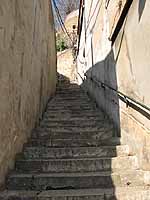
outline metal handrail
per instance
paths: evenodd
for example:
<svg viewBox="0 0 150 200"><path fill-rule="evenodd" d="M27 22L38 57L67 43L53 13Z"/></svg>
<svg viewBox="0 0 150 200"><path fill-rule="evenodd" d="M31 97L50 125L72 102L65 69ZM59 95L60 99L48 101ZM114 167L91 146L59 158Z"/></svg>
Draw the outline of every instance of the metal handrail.
<svg viewBox="0 0 150 200"><path fill-rule="evenodd" d="M82 28L83 21L84 7L84 0L80 0L79 16L78 21L78 28L77 32L78 36L78 44L77 55L79 52L80 43Z"/></svg>
<svg viewBox="0 0 150 200"><path fill-rule="evenodd" d="M106 88L106 87L111 90L115 92L120 96L121 95L124 99L126 103L127 107L129 106L131 102L135 103L136 104L149 111L150 111L150 107L136 100L131 97L129 97L129 96L114 88L103 82L99 80L97 80L92 77L88 77L87 74L84 74L87 79L89 79L97 84L97 85L103 87L101 88Z"/></svg>

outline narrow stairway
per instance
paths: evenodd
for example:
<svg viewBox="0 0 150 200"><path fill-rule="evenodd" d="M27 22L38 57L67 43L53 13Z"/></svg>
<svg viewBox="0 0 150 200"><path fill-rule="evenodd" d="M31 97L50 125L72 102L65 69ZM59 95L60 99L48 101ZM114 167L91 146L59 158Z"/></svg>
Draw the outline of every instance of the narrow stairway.
<svg viewBox="0 0 150 200"><path fill-rule="evenodd" d="M122 200L148 200L150 196L150 192L148 187L144 185L143 176L142 171L138 170L138 165L136 155L131 156L127 145L120 144L119 138L112 137L115 135L113 125L102 111L98 110L95 105L81 89L77 84L70 84L70 82L61 76L61 80L57 88L56 96L49 102L42 121L39 127L33 130L31 138L25 146L23 152L17 156L15 168L9 175L6 184L6 190L0 193L0 200L81 200L113 200L117 199Z"/></svg>

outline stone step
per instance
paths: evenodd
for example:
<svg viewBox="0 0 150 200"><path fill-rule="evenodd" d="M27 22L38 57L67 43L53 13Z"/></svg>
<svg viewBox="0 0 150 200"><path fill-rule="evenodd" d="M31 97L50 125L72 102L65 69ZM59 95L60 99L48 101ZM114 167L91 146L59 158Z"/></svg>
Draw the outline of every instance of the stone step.
<svg viewBox="0 0 150 200"><path fill-rule="evenodd" d="M80 122L84 123L83 122L88 124L89 123L94 122L92 123L98 122L102 122L102 121L106 123L110 123L106 116L100 115L102 116L96 117L81 117L83 116L79 117L70 117L72 118L65 117L61 119L53 118L48 118L44 116L42 122L45 122L50 123L48 122L52 123L51 122L57 123L61 122L59 123L67 123L65 122L70 123L82 123Z"/></svg>
<svg viewBox="0 0 150 200"><path fill-rule="evenodd" d="M81 90L78 88L59 88L61 89L56 89L56 95L69 95L67 96L72 95L74 94L75 95L87 95L87 93L82 90Z"/></svg>
<svg viewBox="0 0 150 200"><path fill-rule="evenodd" d="M83 114L87 115L85 114L103 115L104 117L104 113L102 113L102 112L95 109L85 109L85 110L80 108L78 109L74 107L74 104L68 104L64 102L63 104L55 104L55 105L54 109L57 107L57 109L60 107L58 106L64 106L65 104L66 108L62 109L63 110L56 110L57 111L53 110L55 111L49 109L45 111L47 112L45 113L58 113L58 114L62 112L62 113L73 112L75 113L76 111L79 115L80 113ZM82 105L85 106L87 105Z"/></svg>
<svg viewBox="0 0 150 200"><path fill-rule="evenodd" d="M54 109L51 110L47 109L47 111L44 116L48 115L52 116L51 115L57 116L64 115L76 115L76 116L78 115L79 117L82 116L84 117L93 115L94 116L102 116L104 117L104 115L101 115L103 114L97 112L92 109L91 110L87 109L84 110L71 108L67 108L58 110L54 108Z"/></svg>
<svg viewBox="0 0 150 200"><path fill-rule="evenodd" d="M60 102L61 103L54 105L56 104L51 104L46 107L49 109L60 109L61 108L63 109L66 108L64 109L68 108L72 108L72 105L67 104L69 105L63 104ZM91 104L87 105L83 104L84 105L80 104L82 105L74 105L73 109L89 109L87 108L91 109L95 109L96 111L97 108L95 104Z"/></svg>
<svg viewBox="0 0 150 200"><path fill-rule="evenodd" d="M57 88L60 84L61 87L65 87L63 86L68 84L70 88L71 87L76 87L80 88L80 86L79 85L75 83L71 83L69 79L66 80L66 78L64 79L60 78L62 79L58 78L57 84Z"/></svg>
<svg viewBox="0 0 150 200"><path fill-rule="evenodd" d="M78 89L67 89L63 90L64 89L60 90L56 90L56 93L55 93L57 97L58 95L63 97L64 96L72 96L70 97L76 96L74 97L79 96L86 96L88 98L90 97L86 94L88 93L85 93L85 92Z"/></svg>
<svg viewBox="0 0 150 200"><path fill-rule="evenodd" d="M90 99L85 98L81 98L77 99L78 98L74 99L73 99L57 98L59 97L55 98L54 98L50 101L49 106L51 104L52 106L52 102L54 104L61 104L76 105L85 105L92 104Z"/></svg>
<svg viewBox="0 0 150 200"><path fill-rule="evenodd" d="M49 159L60 158L58 159L65 158L80 158L105 157L127 156L130 154L128 145L121 145L119 146L111 146L93 147L80 147L68 148L59 148L41 147L27 147L24 149L23 156L22 154L20 155L24 157L24 159L40 159L38 158L45 159Z"/></svg>
<svg viewBox="0 0 150 200"><path fill-rule="evenodd" d="M59 84L56 86L56 91L58 89L59 90L63 90L72 89L76 90L83 91L79 85L75 84L76 85L72 84L61 84L63 83Z"/></svg>
<svg viewBox="0 0 150 200"><path fill-rule="evenodd" d="M28 147L35 146L37 146L42 147L40 146L49 147L93 147L100 146L99 141L98 143L97 139L92 139L92 141L88 139L73 139L75 140L69 139L53 139L41 140L43 139L39 140L34 139L30 140L27 144L24 145Z"/></svg>
<svg viewBox="0 0 150 200"><path fill-rule="evenodd" d="M74 109L73 106L74 105L70 105L73 107L71 108L66 108L62 110L50 110L48 109L45 114L57 114L59 115L60 113L65 114L78 114L79 116L81 115L86 117L87 116L96 116L94 117L98 116L102 116L101 115L105 116L102 112L98 112L98 111L93 109L89 110ZM67 106L67 104L65 103L63 104Z"/></svg>
<svg viewBox="0 0 150 200"><path fill-rule="evenodd" d="M68 140L67 139L74 141L75 140L80 140L86 139L87 141L89 140L93 140L98 139L98 141L104 139L104 138L108 138L113 137L113 136L115 133L114 129L107 127L103 127L97 131L91 131L89 128L89 131L85 131L84 129L76 129L76 131L72 131L72 129L67 129L67 125L65 130L58 126L57 127L54 131L54 128L48 128L44 127L40 129L36 129L32 132L31 139L43 140L43 142L47 140L59 139L63 140L64 139Z"/></svg>
<svg viewBox="0 0 150 200"><path fill-rule="evenodd" d="M74 120L75 119L70 119L69 121L66 119L67 120L63 119L61 121L58 119L56 119L52 121L51 121L46 118L47 119L43 118L42 122L41 120L40 126L42 123L42 125L47 124L56 124L56 125L58 124L71 125L69 126L77 124L78 125L80 125L81 124L80 120L82 118L78 118ZM83 118L86 120L81 120L82 122L82 125L89 126L91 123L91 125L95 125L95 126L100 124L106 126L107 124L107 126L111 123L104 118L102 117L100 118L96 118L98 119L92 120L92 121L87 118ZM111 126L112 128L112 125Z"/></svg>
<svg viewBox="0 0 150 200"><path fill-rule="evenodd" d="M65 92L61 93L56 93L54 97L54 99L59 99L66 100L70 99L68 100L75 100L73 99L80 101L85 100L86 102L90 100L90 96L89 98L86 94L75 92L77 93L73 92L63 93ZM89 104L90 104L93 102L91 101Z"/></svg>
<svg viewBox="0 0 150 200"><path fill-rule="evenodd" d="M83 121L89 122L87 121L92 121L97 120L95 121L102 120L106 120L108 119L104 116L102 116L98 115L97 117L93 116L89 117L91 116L87 116L87 117L83 115L77 116L79 115L72 115L74 116L69 115L61 117L62 116L56 117L58 116L50 116L48 117L45 115L44 114L43 121L51 122L52 121L56 122L61 121L75 122L78 121L79 123L79 120L82 124Z"/></svg>
<svg viewBox="0 0 150 200"><path fill-rule="evenodd" d="M86 106L90 105L94 105L96 104L89 99L85 98L82 99L82 98L71 99L73 100L69 99L69 102L67 99L63 98L56 98L54 97L48 104L48 106L55 104L53 105L58 104L64 105L63 104L63 103L67 103L68 105L72 105L72 104L76 106L82 105L86 105Z"/></svg>
<svg viewBox="0 0 150 200"><path fill-rule="evenodd" d="M69 159L29 159L25 160L25 159L20 160L22 159L16 161L16 169L18 172L22 172L24 173L28 172L32 173L59 173L64 172L62 173L77 172L91 172L110 171L123 170L132 169L130 170L138 169L138 165L137 158L136 156L128 156L128 157L100 158L95 158Z"/></svg>
<svg viewBox="0 0 150 200"><path fill-rule="evenodd" d="M80 90L73 90L69 89L71 90L67 89L69 90L64 90L56 91L55 95L56 93L56 97L57 95L62 96L76 96L74 97L79 96L87 96L85 97L89 98L85 92Z"/></svg>
<svg viewBox="0 0 150 200"><path fill-rule="evenodd" d="M105 137L105 138L112 137L113 133L114 132L109 131L109 133L107 130L107 135L103 132L104 131L100 132L92 134L90 132L88 133L76 133L70 132L72 133L66 132L61 133L59 132L55 132L54 134L54 132L50 134L45 132L41 133L36 133L32 134L30 141L38 140L37 141L37 143L40 143L40 140L42 144L43 143L45 142L45 144L53 142L56 140L68 140L69 142L72 141L72 143L76 142L77 139L77 141L80 140L85 140L91 142L89 141L93 142L91 141L92 139L94 143L96 139L97 141L98 139L98 141ZM58 138L60 139L57 139Z"/></svg>
<svg viewBox="0 0 150 200"><path fill-rule="evenodd" d="M97 118L101 119L99 120L103 119L101 115L97 113L91 113L79 112L81 113L74 112L70 113L72 112L68 113L58 113L60 112L54 113L48 112L44 114L44 119L53 119L51 118L59 120L60 119L66 119L70 118L69 119L79 118L88 119L86 118L93 120Z"/></svg>
<svg viewBox="0 0 150 200"><path fill-rule="evenodd" d="M60 91L58 92L63 91L69 91L67 90L72 91L79 91L80 93L80 91L84 92L85 91L81 90L80 86L74 86L66 84L67 85L60 86L62 85L60 85L56 87L56 91Z"/></svg>
<svg viewBox="0 0 150 200"><path fill-rule="evenodd" d="M114 132L113 126L111 123L109 128L106 123L106 126L104 123L104 128L102 125L96 126L86 126L82 127L81 125L81 127L77 126L78 127L71 126L67 127L63 126L65 127L56 127L58 126L52 127L47 127L45 126L37 128L36 130L41 131L45 130L44 131L56 132L60 131L58 132L78 132L82 133L91 132L91 134L95 132L99 132L106 131L107 133L107 130L113 130Z"/></svg>
<svg viewBox="0 0 150 200"><path fill-rule="evenodd" d="M50 135L43 137L31 138L29 142L28 141L27 146L38 146L61 147L82 147L97 146L101 146L104 139L108 139L112 137L113 136L113 132L108 132L107 134L104 132L99 132L99 134L92 136L92 135L88 137L80 136L73 136L68 138L60 135L58 140L56 136L48 136Z"/></svg>
<svg viewBox="0 0 150 200"><path fill-rule="evenodd" d="M90 99L86 94L77 92L75 93L76 92L72 92L68 93L64 94L66 93L55 93L57 94L53 97L56 99L58 98L63 99L70 99L70 100L74 99L78 99L78 100L82 99L82 98L86 100L90 100Z"/></svg>
<svg viewBox="0 0 150 200"><path fill-rule="evenodd" d="M11 174L7 182L7 189L12 190L38 190L42 191L47 190L54 190L54 189L58 190L64 188L76 189L105 188L112 188L115 184L115 187L127 187L144 186L144 175L142 171L135 171L131 170L133 171L118 172L114 173L108 172L90 173L60 173L54 174L56 173L50 174L45 173L43 174Z"/></svg>
<svg viewBox="0 0 150 200"><path fill-rule="evenodd" d="M112 124L110 124L110 128L106 123L105 125L105 122L103 127L102 124L98 126L82 126L84 127L76 126L67 126L62 127L56 126L54 127L40 126L34 129L32 132L42 133L45 132L49 133L50 136L52 132L53 133L66 133L64 132L69 133L75 134L76 133L85 134L83 133L91 134L91 135L100 133L101 135L102 131L105 135L106 134L111 131L114 132L115 132L115 129L114 129Z"/></svg>
<svg viewBox="0 0 150 200"><path fill-rule="evenodd" d="M139 186L137 187L119 187L115 188L115 187L107 189L102 188L92 189L81 189L71 190L73 189L67 190L58 190L38 191L5 191L0 193L0 200L149 200L150 198L150 188L148 187L143 187Z"/></svg>
<svg viewBox="0 0 150 200"><path fill-rule="evenodd" d="M109 146L114 146L122 144L120 140L118 139L116 139L112 140L110 136L105 134L103 135L102 135L100 139L96 138L97 139L88 140L90 139L49 139L51 138L47 139L32 139L25 144L24 147L36 147L34 146L41 147L74 147L92 147Z"/></svg>
<svg viewBox="0 0 150 200"><path fill-rule="evenodd" d="M49 105L49 108L51 106L52 108L53 104L55 108L56 107L63 106L71 108L71 106L73 110L74 108L74 110L78 108L76 107L80 107L78 106L83 107L88 107L88 105L89 103L84 101L80 102L82 101L78 102L72 101L63 101L55 100L54 102ZM94 111L98 113L100 112L100 113L102 112L98 110L93 108L93 112ZM90 105L94 107L96 105L92 104Z"/></svg>
<svg viewBox="0 0 150 200"><path fill-rule="evenodd" d="M86 111L74 110L61 110L59 111L48 111L43 115L46 116L54 116L67 115L65 116L73 115L71 116L75 115L77 117L83 116L84 117L92 116L93 117L98 117L102 115L102 114L95 111L90 111L86 110L88 111L84 110Z"/></svg>
<svg viewBox="0 0 150 200"><path fill-rule="evenodd" d="M60 110L64 112L64 111L68 110L66 111L78 111L82 112L87 111L85 112L89 111L87 112L93 112L93 111L97 112L96 108L95 108L92 106L79 106L65 105L56 105L52 107L53 106L51 106L47 108L47 112L50 111L55 111L59 112Z"/></svg>
<svg viewBox="0 0 150 200"><path fill-rule="evenodd" d="M62 97L84 97L89 98L89 97L85 92L78 90L80 91L75 91L69 92L65 91L61 91L57 92L56 90L55 97L59 96Z"/></svg>
<svg viewBox="0 0 150 200"><path fill-rule="evenodd" d="M66 121L60 122L62 121L56 122L47 122L43 120L40 124L40 128L46 128L44 129L51 128L76 128L74 127L81 128L87 128L85 129L94 128L98 128L98 130L100 129L105 130L106 128L110 130L113 129L113 125L109 124L103 120L87 121L89 122L83 121L81 124L79 121L73 122L74 121L70 122Z"/></svg>
<svg viewBox="0 0 150 200"><path fill-rule="evenodd" d="M71 84L70 85L66 84L65 85L63 84L64 85L60 84L56 86L56 91L57 89L61 91L62 90L72 89L77 90L84 92L84 90L82 90L82 89L79 85L75 84L77 85Z"/></svg>

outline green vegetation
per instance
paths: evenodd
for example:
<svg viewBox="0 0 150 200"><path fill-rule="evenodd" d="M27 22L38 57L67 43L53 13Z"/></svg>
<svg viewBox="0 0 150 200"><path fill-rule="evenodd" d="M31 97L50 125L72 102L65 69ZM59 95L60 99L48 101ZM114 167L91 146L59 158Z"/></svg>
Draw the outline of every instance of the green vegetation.
<svg viewBox="0 0 150 200"><path fill-rule="evenodd" d="M58 34L56 37L56 48L58 52L63 51L68 48L67 42L66 38L62 35Z"/></svg>

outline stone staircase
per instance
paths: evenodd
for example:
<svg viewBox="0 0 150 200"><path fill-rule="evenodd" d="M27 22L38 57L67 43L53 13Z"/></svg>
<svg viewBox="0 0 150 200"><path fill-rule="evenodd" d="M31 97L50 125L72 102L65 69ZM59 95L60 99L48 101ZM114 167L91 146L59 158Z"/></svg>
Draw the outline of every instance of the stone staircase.
<svg viewBox="0 0 150 200"><path fill-rule="evenodd" d="M121 144L119 138L113 137L115 134L113 125L104 114L104 113L97 109L95 105L80 88L75 84L70 84L68 80L62 78L61 84L58 84L56 95L48 104L47 109L41 122L39 127L32 131L32 135L28 143L24 145L24 149L22 153L16 157L16 161L15 170L11 172L8 176L6 184L6 190L0 193L0 200L86 200L150 200L150 188L144 184L144 174L138 167L137 159L135 155L130 155L129 146Z"/></svg>

